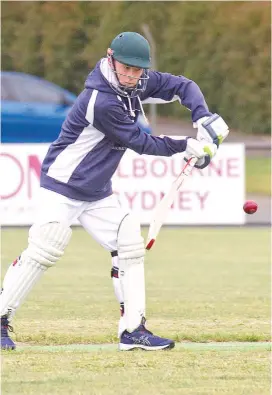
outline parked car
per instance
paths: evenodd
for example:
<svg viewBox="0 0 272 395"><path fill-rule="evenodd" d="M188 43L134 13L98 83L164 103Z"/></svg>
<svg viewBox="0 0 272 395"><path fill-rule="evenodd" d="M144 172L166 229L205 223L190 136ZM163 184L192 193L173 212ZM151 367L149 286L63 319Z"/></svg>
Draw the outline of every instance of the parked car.
<svg viewBox="0 0 272 395"><path fill-rule="evenodd" d="M141 113L138 117L138 124L142 131L148 134L152 134L151 126L150 125L145 119Z"/></svg>
<svg viewBox="0 0 272 395"><path fill-rule="evenodd" d="M1 74L1 137L2 143L43 143L55 141L61 129L61 126L68 112L76 99L76 95L62 88L55 84L41 78L29 74L17 72L3 71ZM139 118L139 125L144 132L151 133L149 126L141 115Z"/></svg>
<svg viewBox="0 0 272 395"><path fill-rule="evenodd" d="M24 73L14 72L1 72L1 128L2 142L17 143L28 142L51 142L55 140L59 133L66 115L76 98L74 94L50 82L38 77Z"/></svg>

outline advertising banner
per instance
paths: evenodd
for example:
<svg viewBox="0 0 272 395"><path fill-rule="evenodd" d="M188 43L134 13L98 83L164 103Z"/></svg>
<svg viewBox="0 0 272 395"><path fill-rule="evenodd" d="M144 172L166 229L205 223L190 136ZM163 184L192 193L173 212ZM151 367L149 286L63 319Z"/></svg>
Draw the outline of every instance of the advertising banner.
<svg viewBox="0 0 272 395"><path fill-rule="evenodd" d="M194 169L177 194L174 202L169 211L165 224L176 225L197 224L201 225L210 224L245 224L245 215L242 208L245 197L245 171L244 164L245 156L243 144L224 143L210 165L204 170ZM178 175L184 165L183 154L177 154L171 157L157 157L137 154L131 150L127 150L113 178L113 188L121 202L137 214L142 224L149 224L154 209L162 197L169 189L171 184ZM2 225L31 225L35 219L37 208L34 203L34 199L39 187L40 170L42 161L48 149L49 144L2 144L1 157L1 199L0 212Z"/></svg>

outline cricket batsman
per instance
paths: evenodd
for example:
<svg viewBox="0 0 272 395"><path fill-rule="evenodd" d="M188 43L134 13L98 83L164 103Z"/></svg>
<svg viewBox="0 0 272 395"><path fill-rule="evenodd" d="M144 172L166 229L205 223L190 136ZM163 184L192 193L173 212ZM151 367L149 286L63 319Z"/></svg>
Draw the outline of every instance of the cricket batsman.
<svg viewBox="0 0 272 395"><path fill-rule="evenodd" d="M130 350L136 348L147 350L169 349L174 347L174 341L155 335L146 328L144 258L145 250L139 221L131 212L120 206L118 199L113 193L111 179L126 150L130 149L141 155L168 156L183 152L186 158L193 156L198 158L196 168L206 167L229 132L228 126L220 116L210 112L200 89L196 83L183 76L176 76L151 70L150 46L147 40L137 32L123 32L113 39L105 57L98 62L94 69L87 77L84 90L80 93L63 124L58 138L51 144L42 164L39 197L39 214L29 231L28 245L18 258L10 265L4 278L1 296L1 345L3 349L15 349L15 344L9 335L11 328L10 322L16 311L46 270L55 265L63 255L72 235L71 224L77 219L92 238L111 253L113 266L111 272L116 296L120 304L121 312L118 328L119 350ZM176 100L191 111L192 122L197 129L196 139L187 137L177 140L166 137L157 137L141 132L136 120L141 112L144 117L143 103L169 103Z"/></svg>

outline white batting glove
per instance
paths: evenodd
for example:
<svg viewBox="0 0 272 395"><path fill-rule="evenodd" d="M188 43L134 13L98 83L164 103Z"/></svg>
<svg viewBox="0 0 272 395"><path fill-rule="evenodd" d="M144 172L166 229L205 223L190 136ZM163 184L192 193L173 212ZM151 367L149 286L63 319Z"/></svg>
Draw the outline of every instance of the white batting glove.
<svg viewBox="0 0 272 395"><path fill-rule="evenodd" d="M197 136L198 141L204 140L208 142L216 144L217 148L222 143L229 134L229 130L228 126L225 122L222 117L217 114L213 114L212 116L208 117L203 117L196 121L193 126L198 129Z"/></svg>
<svg viewBox="0 0 272 395"><path fill-rule="evenodd" d="M188 161L191 156L195 156L195 157L199 158L195 165L196 168L202 169L209 165L209 164L211 160L215 155L217 151L217 145L203 140L201 141L191 138L187 138L187 147L186 149L184 158L186 162Z"/></svg>

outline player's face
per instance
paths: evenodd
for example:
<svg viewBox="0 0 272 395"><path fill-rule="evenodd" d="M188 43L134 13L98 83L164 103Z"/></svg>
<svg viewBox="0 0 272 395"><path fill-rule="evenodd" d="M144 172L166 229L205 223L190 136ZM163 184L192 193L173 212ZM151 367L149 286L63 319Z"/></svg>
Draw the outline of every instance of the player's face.
<svg viewBox="0 0 272 395"><path fill-rule="evenodd" d="M143 72L143 69L134 67L127 65L125 65L115 60L115 69L118 76L119 82L123 86L132 88L136 86Z"/></svg>

